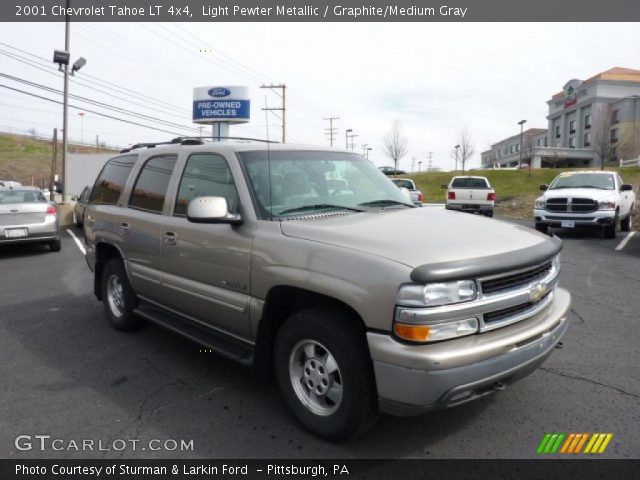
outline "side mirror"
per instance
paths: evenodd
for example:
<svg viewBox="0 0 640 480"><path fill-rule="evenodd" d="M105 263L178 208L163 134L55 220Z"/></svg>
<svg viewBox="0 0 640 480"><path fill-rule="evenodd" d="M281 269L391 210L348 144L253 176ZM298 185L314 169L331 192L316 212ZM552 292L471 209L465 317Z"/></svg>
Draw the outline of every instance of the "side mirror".
<svg viewBox="0 0 640 480"><path fill-rule="evenodd" d="M441 188L446 190L447 188L448 190L448 186L447 184L443 184L442 183Z"/></svg>
<svg viewBox="0 0 640 480"><path fill-rule="evenodd" d="M222 197L205 196L193 199L188 205L187 218L189 222L196 223L227 224L237 225L243 222L242 217L238 214L234 214L229 212L226 198Z"/></svg>
<svg viewBox="0 0 640 480"><path fill-rule="evenodd" d="M546 184L542 184L544 185L540 185L540 189L541 191L545 191L548 190L549 186Z"/></svg>
<svg viewBox="0 0 640 480"><path fill-rule="evenodd" d="M630 184L622 184L620 190L621 191L633 191L633 186Z"/></svg>

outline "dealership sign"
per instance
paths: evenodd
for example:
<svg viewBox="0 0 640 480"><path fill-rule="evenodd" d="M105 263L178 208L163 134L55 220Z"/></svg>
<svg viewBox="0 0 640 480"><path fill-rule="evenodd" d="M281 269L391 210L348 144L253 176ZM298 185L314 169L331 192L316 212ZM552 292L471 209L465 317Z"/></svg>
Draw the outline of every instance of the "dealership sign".
<svg viewBox="0 0 640 480"><path fill-rule="evenodd" d="M210 86L194 88L193 95L193 123L210 124L222 122L227 123L247 123L250 119L250 104L248 88L243 86Z"/></svg>

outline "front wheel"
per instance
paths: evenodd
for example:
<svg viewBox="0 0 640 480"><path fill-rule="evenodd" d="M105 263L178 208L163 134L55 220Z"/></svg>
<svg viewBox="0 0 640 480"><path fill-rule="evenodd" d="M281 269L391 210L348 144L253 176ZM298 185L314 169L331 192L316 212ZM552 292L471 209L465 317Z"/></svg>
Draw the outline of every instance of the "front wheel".
<svg viewBox="0 0 640 480"><path fill-rule="evenodd" d="M604 229L604 237L610 239L615 239L617 233L618 215L617 212L611 224L605 226Z"/></svg>
<svg viewBox="0 0 640 480"><path fill-rule="evenodd" d="M378 418L377 399L373 370L364 332L349 315L340 310L326 308L311 308L293 314L280 329L276 338L274 360L276 378L285 402L293 415L307 430L323 438L334 441L342 441L363 432L372 426Z"/></svg>
<svg viewBox="0 0 640 480"><path fill-rule="evenodd" d="M133 311L137 304L137 299L130 285L124 268L122 263L119 259L111 258L104 267L101 285L102 287L102 297L106 314L109 321L115 329L125 331L133 330L139 328L142 324L141 318L135 315Z"/></svg>
<svg viewBox="0 0 640 480"><path fill-rule="evenodd" d="M627 216L620 223L621 227L621 231L626 232L630 231L632 223L634 211L634 206L632 206Z"/></svg>
<svg viewBox="0 0 640 480"><path fill-rule="evenodd" d="M548 231L548 225L540 223L536 223L535 225L535 229L540 232L546 234Z"/></svg>

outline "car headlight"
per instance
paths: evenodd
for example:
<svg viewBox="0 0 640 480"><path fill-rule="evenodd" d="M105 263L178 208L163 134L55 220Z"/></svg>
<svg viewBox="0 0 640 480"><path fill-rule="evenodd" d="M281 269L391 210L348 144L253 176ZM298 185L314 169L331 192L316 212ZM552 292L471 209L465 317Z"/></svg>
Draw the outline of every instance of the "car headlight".
<svg viewBox="0 0 640 480"><path fill-rule="evenodd" d="M442 283L434 283L423 285L413 284L403 285L400 289L397 296L397 304L402 306L421 307L433 307L470 301L476 298L477 292L476 282L472 280L457 281Z"/></svg>
<svg viewBox="0 0 640 480"><path fill-rule="evenodd" d="M609 201L601 201L599 202L598 203L598 208L601 210L612 210L616 208L616 206L615 202Z"/></svg>
<svg viewBox="0 0 640 480"><path fill-rule="evenodd" d="M546 200L542 199L537 199L535 202L535 208L537 208L544 209L546 206Z"/></svg>

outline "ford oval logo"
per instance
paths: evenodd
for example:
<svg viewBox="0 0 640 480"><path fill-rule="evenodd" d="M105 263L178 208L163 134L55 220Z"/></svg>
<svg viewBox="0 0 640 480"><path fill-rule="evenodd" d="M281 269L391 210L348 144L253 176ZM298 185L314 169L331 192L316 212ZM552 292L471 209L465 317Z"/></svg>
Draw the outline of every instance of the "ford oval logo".
<svg viewBox="0 0 640 480"><path fill-rule="evenodd" d="M225 97L231 94L231 92L229 89L221 87L216 87L208 90L208 94L212 97Z"/></svg>

